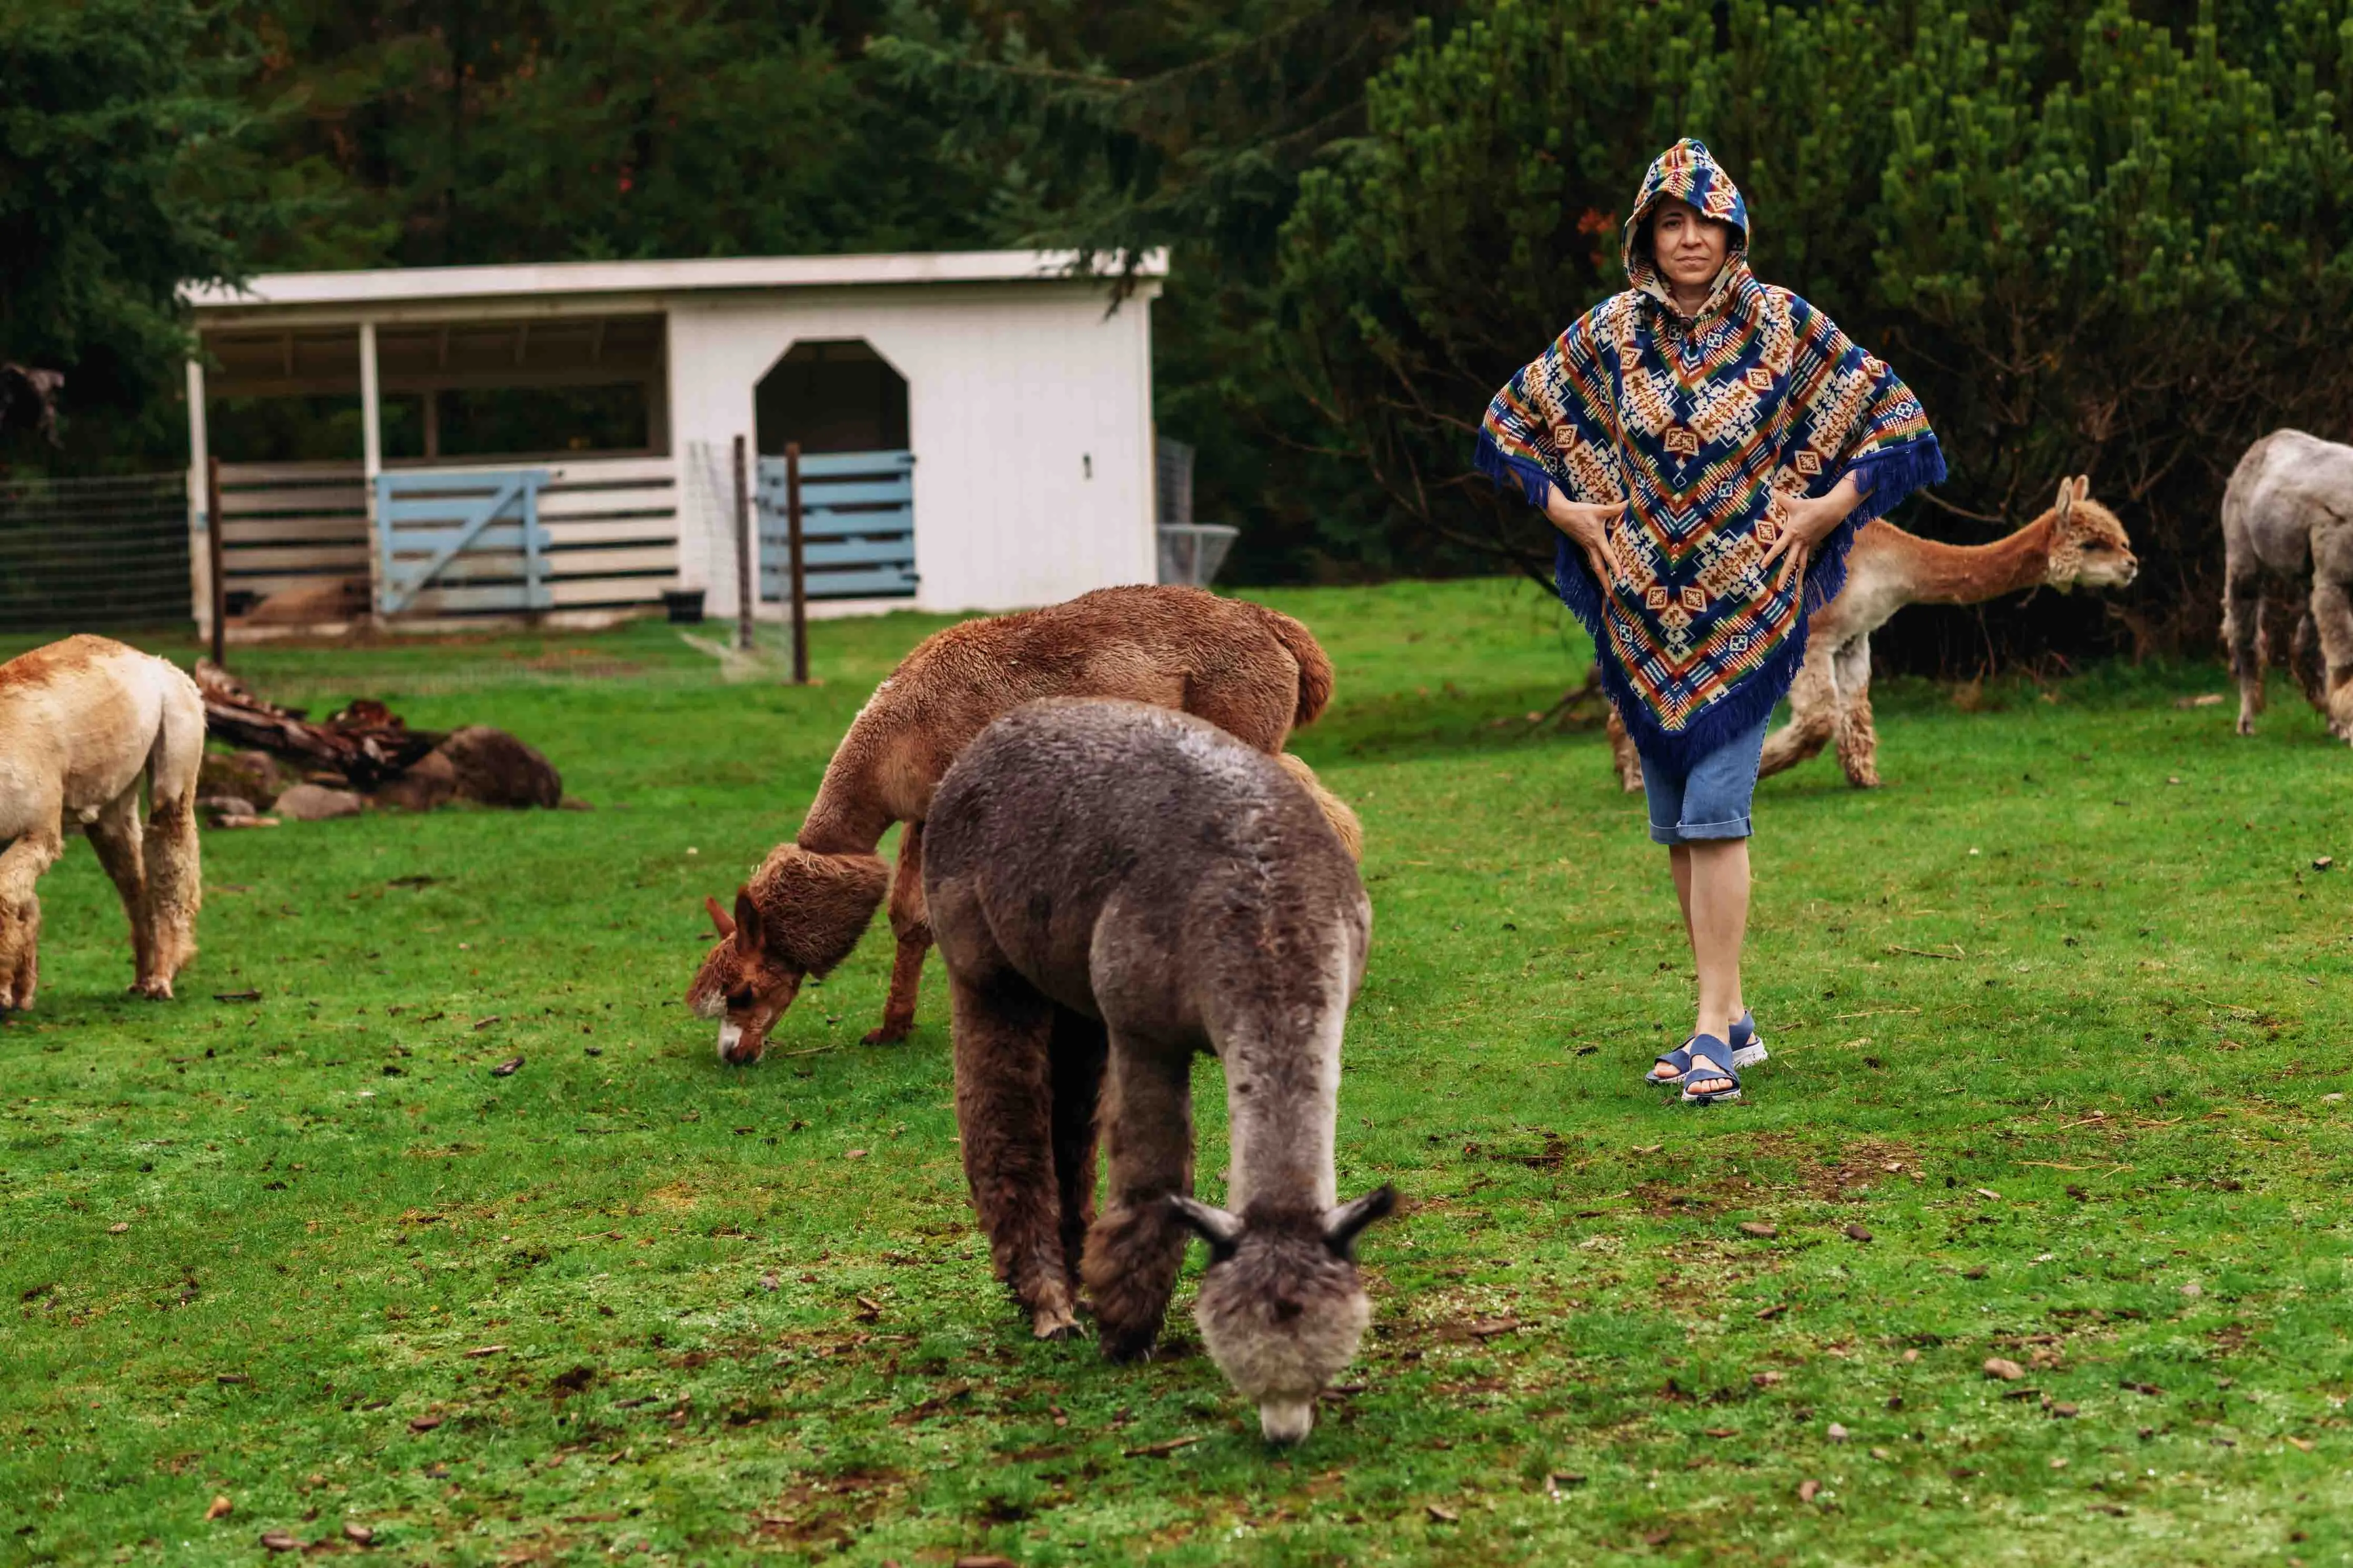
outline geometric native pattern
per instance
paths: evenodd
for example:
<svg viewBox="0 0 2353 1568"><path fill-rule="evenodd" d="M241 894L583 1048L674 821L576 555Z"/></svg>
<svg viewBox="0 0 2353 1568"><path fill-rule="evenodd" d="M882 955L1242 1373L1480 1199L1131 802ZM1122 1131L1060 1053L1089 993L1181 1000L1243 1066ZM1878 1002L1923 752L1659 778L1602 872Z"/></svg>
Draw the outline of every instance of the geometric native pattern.
<svg viewBox="0 0 2353 1568"><path fill-rule="evenodd" d="M1604 585L1564 537L1556 547L1556 588L1595 639L1603 683L1631 731L1649 748L1685 765L1757 720L1787 690L1803 656L1807 616L1839 592L1853 531L1918 488L1946 477L1940 451L1921 405L1895 374L1799 296L1756 280L1746 259L1749 221L1740 193L1700 142L1684 139L1651 165L1625 228L1624 260L1632 287L1593 308L1494 396L1482 428L1476 466L1541 508L1555 485L1579 502L1631 501L1609 529L1621 574ZM1690 319L1678 313L1648 254L1648 215L1672 197L1735 227L1733 248L1706 303ZM1764 551L1779 536L1782 499L1823 494L1852 470L1865 499L1815 551L1804 582L1776 590L1763 566Z"/></svg>

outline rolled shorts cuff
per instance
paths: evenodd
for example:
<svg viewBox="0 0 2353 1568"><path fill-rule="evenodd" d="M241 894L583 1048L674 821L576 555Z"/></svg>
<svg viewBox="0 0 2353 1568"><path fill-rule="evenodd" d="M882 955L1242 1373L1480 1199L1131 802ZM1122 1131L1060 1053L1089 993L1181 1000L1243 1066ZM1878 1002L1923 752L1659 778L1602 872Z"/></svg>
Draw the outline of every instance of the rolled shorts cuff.
<svg viewBox="0 0 2353 1568"><path fill-rule="evenodd" d="M1751 818L1745 814L1739 817L1718 822L1696 824L1683 824L1662 826L1654 822L1650 825L1650 835L1655 843L1671 846L1683 843L1742 839L1753 837Z"/></svg>

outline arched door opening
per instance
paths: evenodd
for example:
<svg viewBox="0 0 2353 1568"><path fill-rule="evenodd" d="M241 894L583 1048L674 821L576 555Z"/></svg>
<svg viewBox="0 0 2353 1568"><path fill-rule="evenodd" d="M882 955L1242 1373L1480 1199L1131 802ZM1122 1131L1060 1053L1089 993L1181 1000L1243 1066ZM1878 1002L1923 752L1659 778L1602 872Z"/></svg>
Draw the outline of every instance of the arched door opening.
<svg viewBox="0 0 2353 1568"><path fill-rule="evenodd" d="M755 387L760 598L780 604L791 595L788 444L798 443L805 593L809 600L912 597L917 592L907 380L862 339L797 342L774 364Z"/></svg>

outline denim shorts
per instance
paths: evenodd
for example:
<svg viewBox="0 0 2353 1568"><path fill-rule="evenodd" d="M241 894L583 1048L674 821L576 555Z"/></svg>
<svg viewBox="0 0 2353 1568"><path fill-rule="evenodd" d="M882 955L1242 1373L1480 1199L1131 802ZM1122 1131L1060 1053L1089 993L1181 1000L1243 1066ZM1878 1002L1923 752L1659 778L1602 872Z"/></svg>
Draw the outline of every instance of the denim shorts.
<svg viewBox="0 0 2353 1568"><path fill-rule="evenodd" d="M1664 845L1742 838L1751 836L1750 806L1758 774L1762 744L1770 717L1769 712L1750 727L1691 762L1683 772L1639 745L1652 840Z"/></svg>

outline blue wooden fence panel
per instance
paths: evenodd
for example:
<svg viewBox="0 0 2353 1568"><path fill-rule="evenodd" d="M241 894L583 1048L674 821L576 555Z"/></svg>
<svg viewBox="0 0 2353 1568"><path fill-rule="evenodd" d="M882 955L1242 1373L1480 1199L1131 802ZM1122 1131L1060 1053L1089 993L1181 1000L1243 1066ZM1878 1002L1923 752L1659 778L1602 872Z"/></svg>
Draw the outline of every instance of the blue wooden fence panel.
<svg viewBox="0 0 2353 1568"><path fill-rule="evenodd" d="M545 554L551 539L538 520L538 494L552 479L548 469L456 473L421 471L379 474L376 493L376 525L380 559L378 609L385 615L400 614L431 588L438 611L543 610L553 606Z"/></svg>
<svg viewBox="0 0 2353 1568"><path fill-rule="evenodd" d="M809 600L914 596L918 584L914 563L912 471L914 454L903 450L805 455L800 461L806 591ZM789 595L790 573L786 461L781 457L760 458L756 480L761 598L779 603Z"/></svg>

